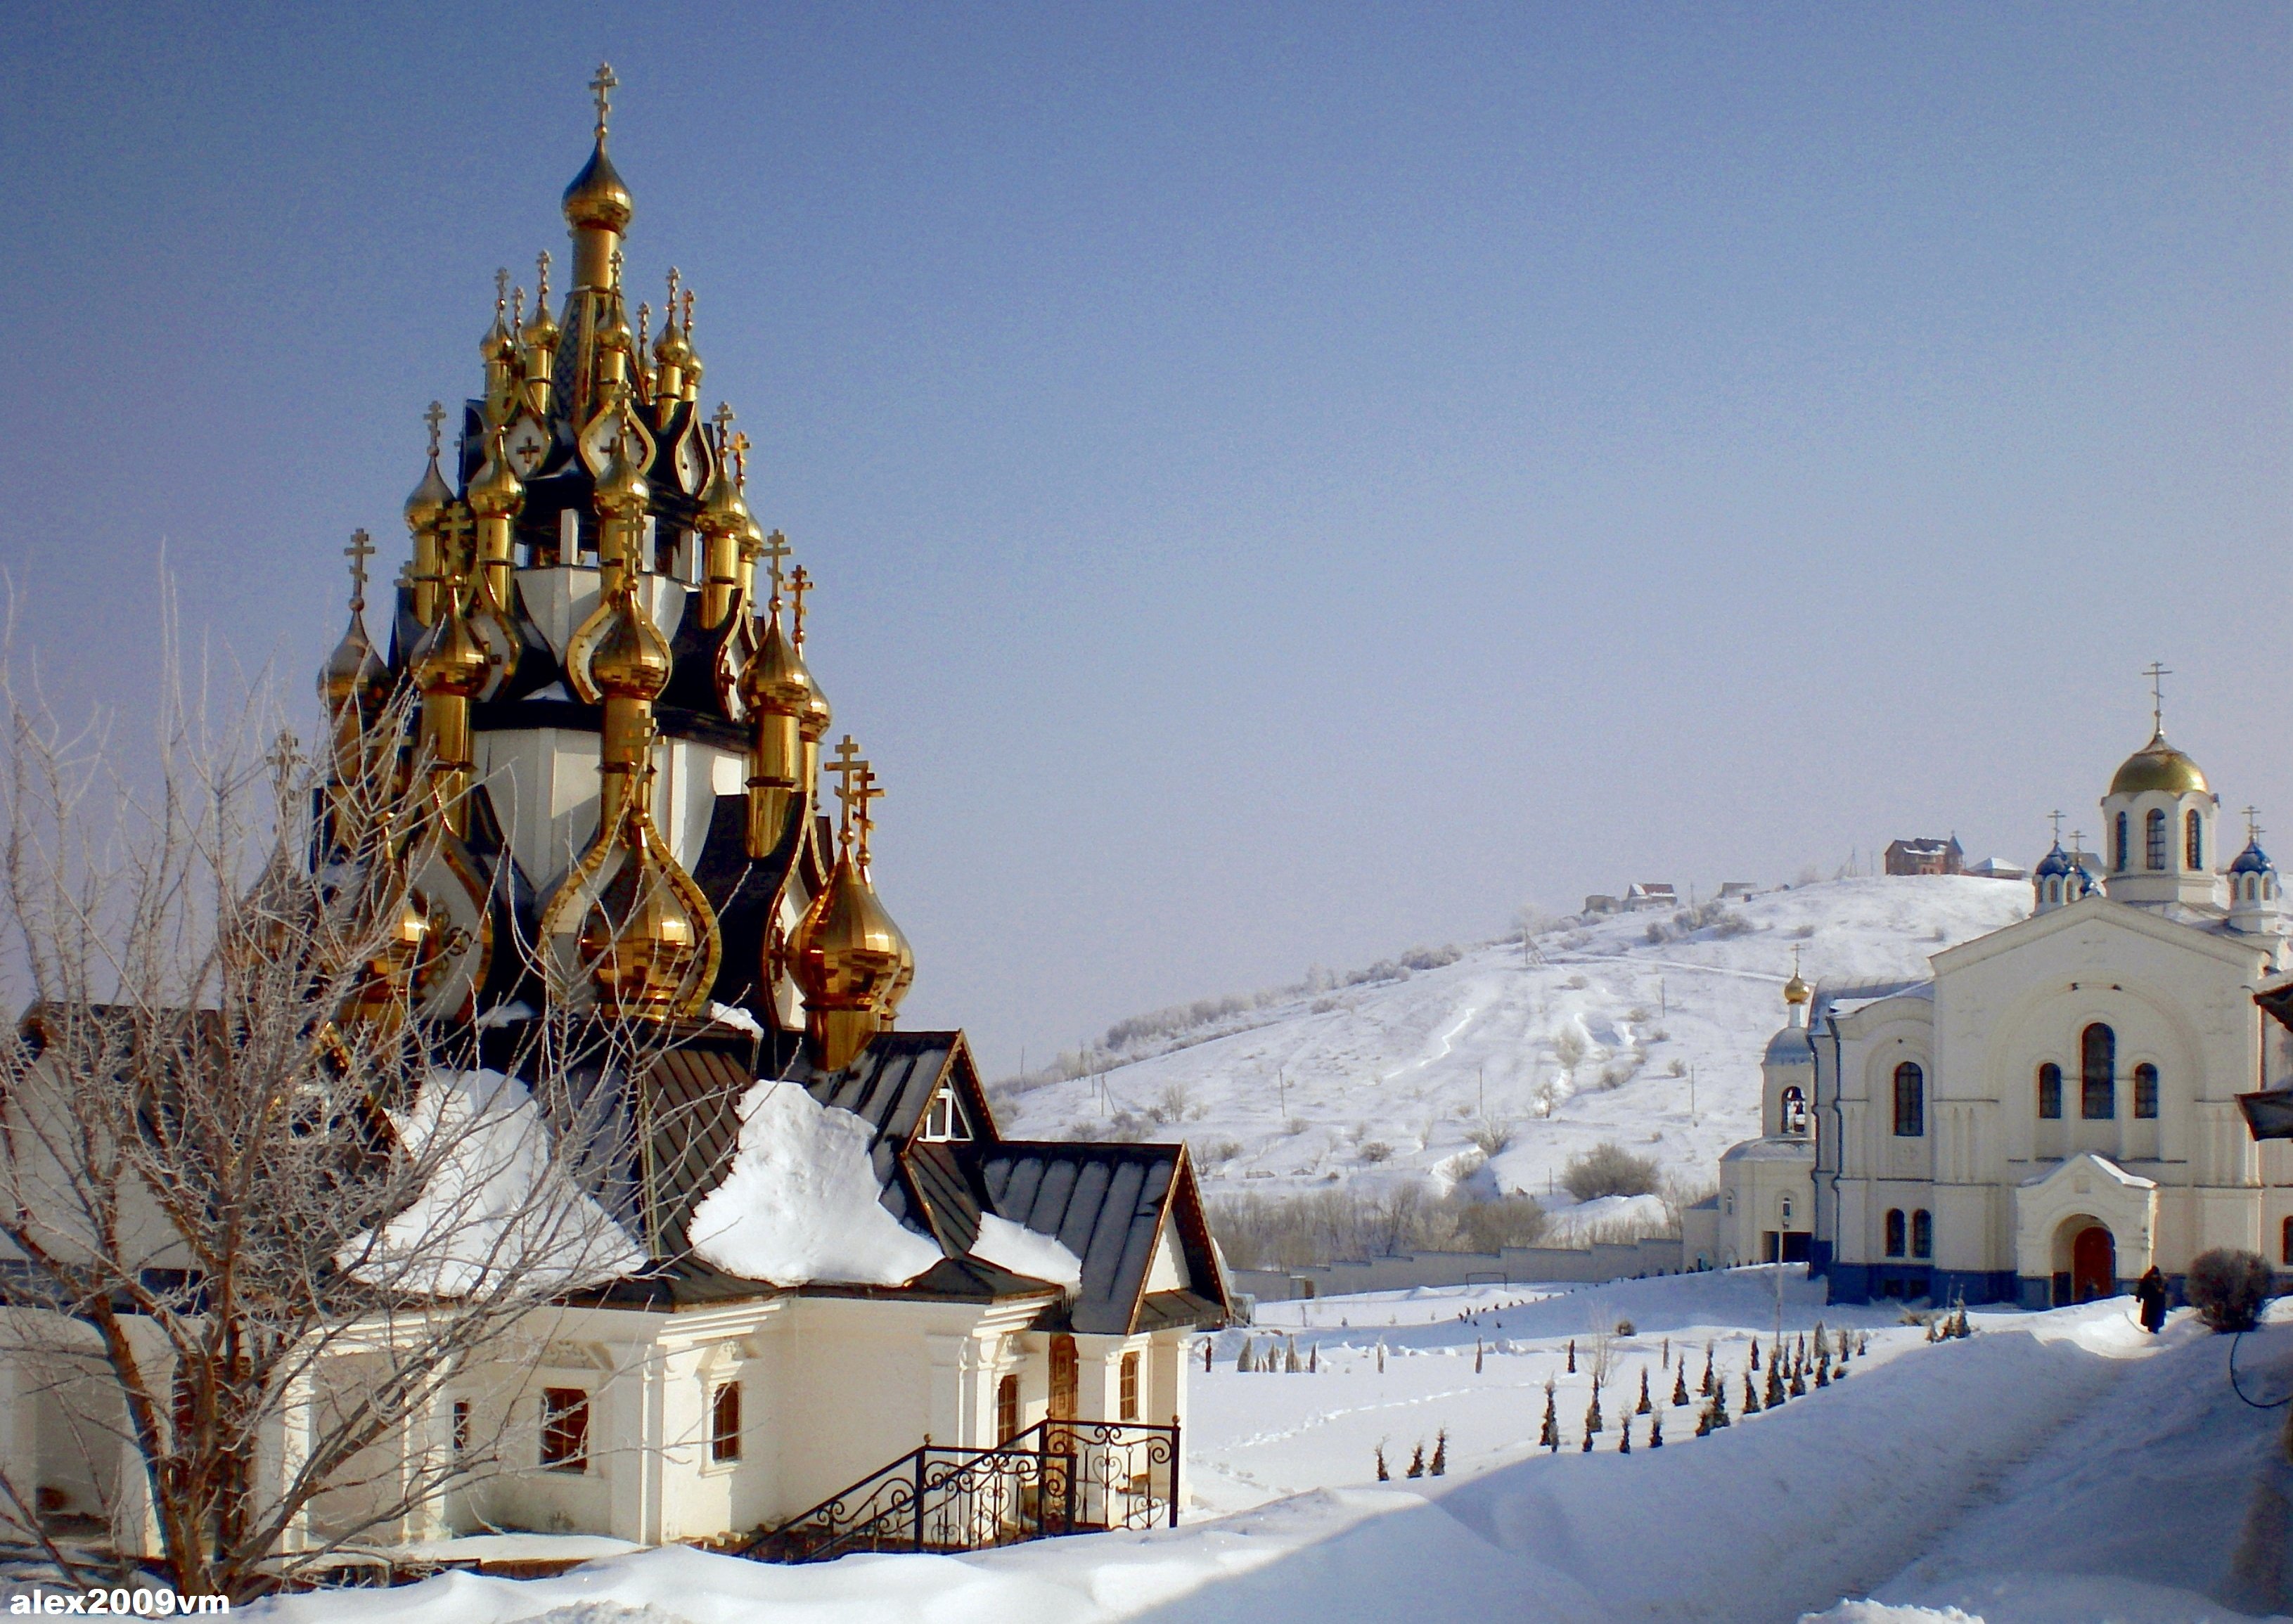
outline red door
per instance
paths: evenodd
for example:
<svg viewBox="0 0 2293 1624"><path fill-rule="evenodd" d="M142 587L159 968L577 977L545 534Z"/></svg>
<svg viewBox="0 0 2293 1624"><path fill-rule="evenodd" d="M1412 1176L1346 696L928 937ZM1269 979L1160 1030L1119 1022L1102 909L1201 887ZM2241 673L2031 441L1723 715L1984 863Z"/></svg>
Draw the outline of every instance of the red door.
<svg viewBox="0 0 2293 1624"><path fill-rule="evenodd" d="M2109 1229L2097 1225L2082 1230L2075 1238L2072 1249L2072 1301L2080 1303L2113 1295L2117 1289L2114 1240Z"/></svg>

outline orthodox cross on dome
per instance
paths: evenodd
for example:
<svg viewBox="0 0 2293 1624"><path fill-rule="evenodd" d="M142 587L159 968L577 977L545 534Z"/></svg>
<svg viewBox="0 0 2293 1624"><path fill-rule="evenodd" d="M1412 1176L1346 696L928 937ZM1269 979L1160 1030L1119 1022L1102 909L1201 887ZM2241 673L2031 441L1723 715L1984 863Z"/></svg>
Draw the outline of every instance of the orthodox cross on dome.
<svg viewBox="0 0 2293 1624"><path fill-rule="evenodd" d="M617 246L610 255L610 280L612 291L618 296L620 291L622 277L623 257L621 251Z"/></svg>
<svg viewBox="0 0 2293 1624"><path fill-rule="evenodd" d="M2075 857L2082 856L2083 830L2073 830L2072 836L2071 854Z"/></svg>
<svg viewBox="0 0 2293 1624"><path fill-rule="evenodd" d="M804 642L805 596L812 585L812 578L803 565L798 564L789 577L789 587L793 607L792 639L796 646L800 650Z"/></svg>
<svg viewBox="0 0 2293 1624"><path fill-rule="evenodd" d="M671 266L668 272L668 298L664 308L665 322L671 326L675 326L681 276L678 267Z"/></svg>
<svg viewBox="0 0 2293 1624"><path fill-rule="evenodd" d="M377 552L366 529L354 529L351 542L343 551L351 562L350 566L353 586L351 602L354 610L363 610L365 601L365 592L369 578L367 561Z"/></svg>
<svg viewBox="0 0 2293 1624"><path fill-rule="evenodd" d="M729 448L732 456L736 486L745 492L745 456L751 444L745 432L735 431L729 443Z"/></svg>
<svg viewBox="0 0 2293 1624"><path fill-rule="evenodd" d="M728 402L721 402L710 419L715 430L715 447L720 457L729 455L732 425L734 421L734 414Z"/></svg>
<svg viewBox="0 0 2293 1624"><path fill-rule="evenodd" d="M445 542L444 570L449 578L458 578L466 572L470 559L467 545L473 531L472 515L466 506L458 502L450 507L441 522L441 537Z"/></svg>
<svg viewBox="0 0 2293 1624"><path fill-rule="evenodd" d="M291 732L281 730L264 759L279 780L285 780L304 758Z"/></svg>
<svg viewBox="0 0 2293 1624"><path fill-rule="evenodd" d="M2173 672L2155 660L2141 674L2151 679L2153 693L2153 736L2162 737L2162 677Z"/></svg>
<svg viewBox="0 0 2293 1624"><path fill-rule="evenodd" d="M854 832L855 808L858 799L855 780L869 772L869 764L859 755L855 739L848 732L841 741L833 758L825 764L825 771L837 776L840 781L835 792L842 812L839 843L848 845Z"/></svg>
<svg viewBox="0 0 2293 1624"><path fill-rule="evenodd" d="M855 859L864 874L870 860L872 828L871 802L886 795L869 763L862 762L856 775L858 782L855 791Z"/></svg>
<svg viewBox="0 0 2293 1624"><path fill-rule="evenodd" d="M442 426L447 415L441 402L433 400L423 415L428 432L428 455L434 459L440 453Z"/></svg>
<svg viewBox="0 0 2293 1624"><path fill-rule="evenodd" d="M507 307L510 274L506 267L498 268L495 278L497 295L497 307L496 313L498 325L501 322Z"/></svg>
<svg viewBox="0 0 2293 1624"><path fill-rule="evenodd" d="M593 94L596 113L596 136L601 145L607 135L611 93L618 87L619 82L608 62L601 61L596 75L587 85Z"/></svg>
<svg viewBox="0 0 2293 1624"><path fill-rule="evenodd" d="M545 249L537 255L537 314L547 308L548 292L548 278L552 256Z"/></svg>
<svg viewBox="0 0 2293 1624"><path fill-rule="evenodd" d="M2242 811L2248 824L2249 843L2257 844L2258 837L2262 831L2257 820L2258 807L2250 804Z"/></svg>
<svg viewBox="0 0 2293 1624"><path fill-rule="evenodd" d="M772 584L770 603L775 616L782 600L783 583L782 564L792 551L783 533L776 529L768 534L758 553L767 562Z"/></svg>
<svg viewBox="0 0 2293 1624"><path fill-rule="evenodd" d="M2059 849L2061 843L2061 829L2060 826L2064 815L2059 808L2048 813L2052 828L2052 844Z"/></svg>

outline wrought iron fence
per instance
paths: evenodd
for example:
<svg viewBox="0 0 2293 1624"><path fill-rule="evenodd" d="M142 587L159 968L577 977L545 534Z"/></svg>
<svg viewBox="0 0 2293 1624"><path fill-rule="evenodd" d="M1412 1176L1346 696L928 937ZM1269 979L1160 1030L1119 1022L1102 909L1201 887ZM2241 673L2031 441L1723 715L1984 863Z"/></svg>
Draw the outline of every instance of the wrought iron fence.
<svg viewBox="0 0 2293 1624"><path fill-rule="evenodd" d="M763 1561L813 1563L862 1551L967 1551L1069 1533L1146 1527L1178 1521L1179 1427L1132 1423L1049 1420L1026 1429L996 1448L970 1451L926 1444L775 1529L761 1531L734 1554Z"/></svg>

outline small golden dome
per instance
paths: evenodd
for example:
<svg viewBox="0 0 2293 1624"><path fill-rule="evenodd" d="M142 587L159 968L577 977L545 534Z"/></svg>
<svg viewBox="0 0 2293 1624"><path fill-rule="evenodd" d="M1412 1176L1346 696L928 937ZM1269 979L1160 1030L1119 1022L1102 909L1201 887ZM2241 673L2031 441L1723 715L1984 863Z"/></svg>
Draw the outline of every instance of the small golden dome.
<svg viewBox="0 0 2293 1624"><path fill-rule="evenodd" d="M416 684L425 696L474 697L484 688L491 668L484 648L475 635L464 611L461 592L456 591L449 610L429 635L413 664Z"/></svg>
<svg viewBox="0 0 2293 1624"><path fill-rule="evenodd" d="M1812 987L1795 971L1784 986L1783 996L1787 1005L1803 1006L1811 1001Z"/></svg>
<svg viewBox="0 0 2293 1624"><path fill-rule="evenodd" d="M753 535L761 542L761 533L732 473L729 457L718 455L714 476L702 494L695 524L704 534L741 537L744 542Z"/></svg>
<svg viewBox="0 0 2293 1624"><path fill-rule="evenodd" d="M524 489L506 455L504 445L505 430L498 426L489 432L487 442L487 462L467 489L467 500L474 513L481 518L497 518L515 514L522 500Z"/></svg>
<svg viewBox="0 0 2293 1624"><path fill-rule="evenodd" d="M404 504L404 516L410 528L427 530L437 523L454 499L452 491L442 479L435 449L430 455L423 477Z"/></svg>
<svg viewBox="0 0 2293 1624"><path fill-rule="evenodd" d="M745 709L797 717L800 727L815 708L822 718L822 732L826 727L826 705L804 663L785 635L776 616L766 617L765 630L738 675L738 693Z"/></svg>
<svg viewBox="0 0 2293 1624"><path fill-rule="evenodd" d="M666 688L673 665L669 644L636 596L635 572L625 570L611 607L611 617L588 657L587 670L591 683L604 697L652 700Z"/></svg>
<svg viewBox="0 0 2293 1624"><path fill-rule="evenodd" d="M2113 796L2159 791L2174 795L2209 793L2209 785L2201 771L2191 757L2167 742L2159 731L2143 748L2128 757L2113 776L2109 793Z"/></svg>
<svg viewBox="0 0 2293 1624"><path fill-rule="evenodd" d="M803 994L808 1013L848 1013L875 1019L883 1014L886 1000L900 982L903 957L912 961L905 941L848 851L840 855L827 881L790 935L788 951L790 971ZM839 1059L831 1055L825 1063L832 1071L849 1062L849 1054Z"/></svg>
<svg viewBox="0 0 2293 1624"><path fill-rule="evenodd" d="M363 624L363 615L354 610L344 635L321 668L317 689L328 715L339 715L346 707L353 705L369 720L385 703L390 687L387 671L373 647Z"/></svg>
<svg viewBox="0 0 2293 1624"><path fill-rule="evenodd" d="M650 773L643 775L622 822L623 863L585 917L579 936L579 949L607 1014L655 1019L672 1015L691 1000L693 982L705 953L709 930L677 884L661 855L645 809Z"/></svg>
<svg viewBox="0 0 2293 1624"><path fill-rule="evenodd" d="M520 332L521 343L528 350L554 350L561 336L561 330L549 310L546 285L537 296L533 311Z"/></svg>
<svg viewBox="0 0 2293 1624"><path fill-rule="evenodd" d="M633 198L607 156L604 138L601 132L590 158L564 191L563 201L563 216L575 230L586 228L602 229L624 233L633 215Z"/></svg>
<svg viewBox="0 0 2293 1624"><path fill-rule="evenodd" d="M625 420L622 433L615 440L613 451L596 488L596 501L600 512L612 518L641 521L650 497L650 487L644 476L639 457L624 457L623 449L634 444L641 449L643 442L627 428Z"/></svg>

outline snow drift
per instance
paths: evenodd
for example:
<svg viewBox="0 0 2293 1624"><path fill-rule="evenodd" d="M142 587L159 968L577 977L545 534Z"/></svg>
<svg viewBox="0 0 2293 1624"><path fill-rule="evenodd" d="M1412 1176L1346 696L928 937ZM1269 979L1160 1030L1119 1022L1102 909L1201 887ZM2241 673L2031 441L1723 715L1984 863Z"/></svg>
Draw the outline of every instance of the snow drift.
<svg viewBox="0 0 2293 1624"><path fill-rule="evenodd" d="M883 1207L870 1159L870 1128L849 1111L821 1105L798 1084L764 1080L749 1088L740 1103L741 1129L733 1168L722 1184L699 1202L688 1224L693 1248L701 1258L735 1274L786 1287L823 1281L892 1286L904 1284L941 1259L937 1245L904 1227Z"/></svg>

